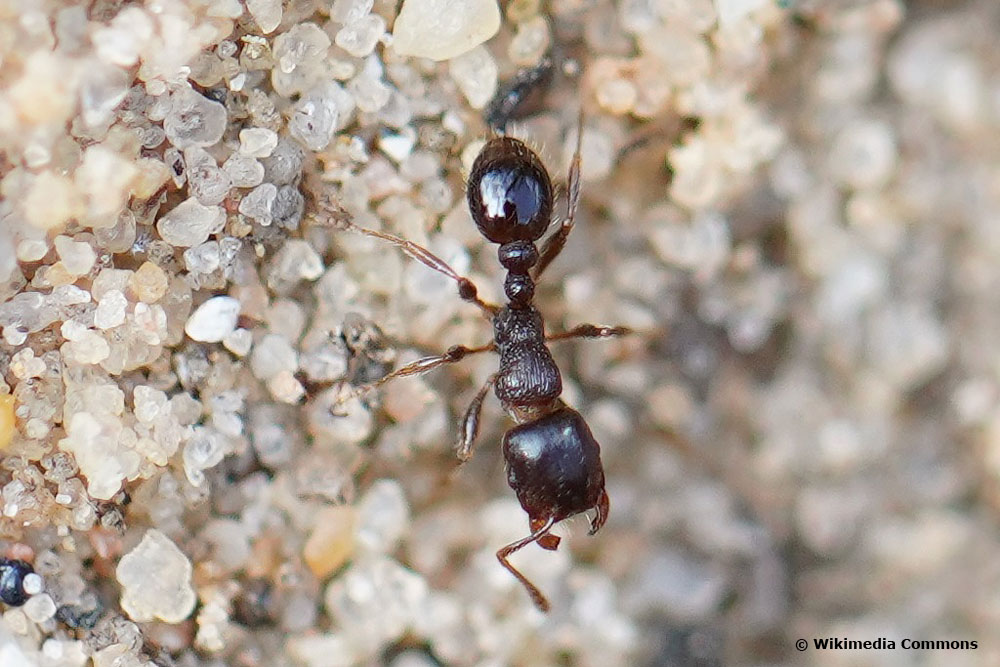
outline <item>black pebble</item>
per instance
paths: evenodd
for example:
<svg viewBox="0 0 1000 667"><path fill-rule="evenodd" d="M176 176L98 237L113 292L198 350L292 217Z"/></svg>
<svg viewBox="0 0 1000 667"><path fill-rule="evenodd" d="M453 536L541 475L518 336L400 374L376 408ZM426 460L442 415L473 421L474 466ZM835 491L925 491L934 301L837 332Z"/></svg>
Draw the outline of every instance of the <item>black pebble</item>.
<svg viewBox="0 0 1000 667"><path fill-rule="evenodd" d="M34 572L33 567L29 564L20 560L0 559L0 600L11 606L22 606L30 596L24 590L23 585L25 576Z"/></svg>

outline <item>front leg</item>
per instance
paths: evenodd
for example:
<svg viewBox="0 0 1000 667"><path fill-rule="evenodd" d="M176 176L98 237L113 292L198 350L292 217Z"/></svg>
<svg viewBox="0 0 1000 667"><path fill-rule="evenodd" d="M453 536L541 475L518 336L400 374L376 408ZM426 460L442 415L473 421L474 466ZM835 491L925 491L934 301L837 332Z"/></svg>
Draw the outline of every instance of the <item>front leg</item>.
<svg viewBox="0 0 1000 667"><path fill-rule="evenodd" d="M427 267L455 281L457 285L460 298L477 306L487 319L491 320L500 309L497 305L488 303L479 298L477 286L469 279L458 274L449 264L426 248L413 242L391 234L362 227L353 222L348 214L339 206L328 204L324 207L329 218L336 225L353 232L382 240L396 247L406 255L418 261Z"/></svg>
<svg viewBox="0 0 1000 667"><path fill-rule="evenodd" d="M575 219L580 199L581 183L581 149L583 126L583 114L581 109L578 121L576 147L568 175L567 191L567 207L566 214L557 230L545 240L539 254L539 259L531 274L536 281L546 268L558 255L562 250L575 224Z"/></svg>

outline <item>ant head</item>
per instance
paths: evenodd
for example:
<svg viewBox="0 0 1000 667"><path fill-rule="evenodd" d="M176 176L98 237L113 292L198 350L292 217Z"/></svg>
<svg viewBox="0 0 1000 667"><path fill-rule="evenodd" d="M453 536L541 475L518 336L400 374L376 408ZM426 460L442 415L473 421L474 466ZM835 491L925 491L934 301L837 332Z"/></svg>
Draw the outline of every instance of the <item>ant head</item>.
<svg viewBox="0 0 1000 667"><path fill-rule="evenodd" d="M519 140L509 137L496 137L489 140L480 152L473 165L467 187L467 198L473 219L481 233L491 242L503 244L515 241L536 242L545 232L550 222L553 204L553 190L550 176L538 156Z"/></svg>

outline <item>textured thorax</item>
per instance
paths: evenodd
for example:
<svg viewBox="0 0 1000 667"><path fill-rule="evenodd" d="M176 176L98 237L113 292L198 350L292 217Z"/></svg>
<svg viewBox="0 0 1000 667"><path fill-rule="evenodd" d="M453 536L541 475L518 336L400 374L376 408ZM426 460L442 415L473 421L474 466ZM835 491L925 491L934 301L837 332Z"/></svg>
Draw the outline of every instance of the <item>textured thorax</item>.
<svg viewBox="0 0 1000 667"><path fill-rule="evenodd" d="M512 308L508 306L501 309L494 319L495 340L500 358L500 369L495 386L495 392L500 401L516 407L530 407L549 403L560 396L562 389L560 373L551 354L545 344L544 323L538 311L532 306L524 308Z"/></svg>

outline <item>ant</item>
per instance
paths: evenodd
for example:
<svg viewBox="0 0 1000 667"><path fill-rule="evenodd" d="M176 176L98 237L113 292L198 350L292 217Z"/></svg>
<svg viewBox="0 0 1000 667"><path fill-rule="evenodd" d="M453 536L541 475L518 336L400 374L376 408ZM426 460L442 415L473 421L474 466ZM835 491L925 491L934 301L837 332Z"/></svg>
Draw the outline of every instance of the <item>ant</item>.
<svg viewBox="0 0 1000 667"><path fill-rule="evenodd" d="M357 226L346 216L337 216L343 227L390 243L415 260L457 282L460 298L476 305L493 326L493 342L479 347L452 346L443 354L419 359L357 389L361 392L371 390L395 378L418 375L477 353L492 351L500 356L499 368L478 391L461 420L457 454L463 463L471 457L485 397L491 388L516 425L504 434L502 444L507 480L529 518L530 534L496 551L500 564L519 580L539 610L548 611L550 604L541 591L509 562L508 556L534 542L546 550L556 550L562 538L549 533L555 524L574 515L594 510L589 533L594 535L607 521L609 504L599 446L583 417L561 400L562 379L547 343L574 338L602 338L629 335L630 329L584 324L557 334L545 334L543 318L533 303L535 282L563 248L573 227L580 196L580 156L581 114L575 152L569 172L566 212L557 230L546 239L540 251L536 246L552 222L555 197L551 178L540 158L523 141L500 134L489 139L476 157L467 182L467 200L473 220L486 240L499 245L498 259L507 272L504 289L508 304L501 306L483 302L474 283L454 271L445 261L413 242L386 233Z"/></svg>

